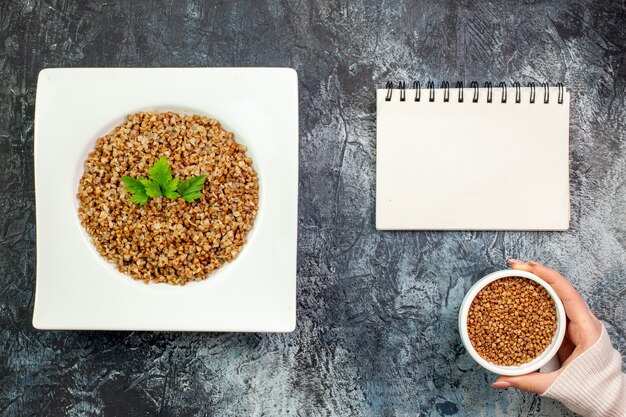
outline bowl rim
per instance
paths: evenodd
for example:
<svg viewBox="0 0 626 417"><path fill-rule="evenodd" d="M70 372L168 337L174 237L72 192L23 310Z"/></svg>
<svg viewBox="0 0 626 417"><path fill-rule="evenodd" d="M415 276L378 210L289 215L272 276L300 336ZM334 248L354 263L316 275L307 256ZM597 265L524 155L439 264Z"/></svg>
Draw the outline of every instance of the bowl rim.
<svg viewBox="0 0 626 417"><path fill-rule="evenodd" d="M566 313L562 302L550 284L536 275L526 271L508 269L490 273L476 282L469 290L466 294L459 310L459 331L463 344L470 355L479 365L492 372L497 374L509 376L516 376L530 373L537 370L549 362L556 354L564 339L566 328ZM517 366L501 366L491 363L480 356L474 348L470 340L467 330L467 316L472 302L481 289L489 284L499 279L509 277L520 277L532 280L544 287L555 303L556 311L557 328L553 337L551 344L537 357L530 362Z"/></svg>

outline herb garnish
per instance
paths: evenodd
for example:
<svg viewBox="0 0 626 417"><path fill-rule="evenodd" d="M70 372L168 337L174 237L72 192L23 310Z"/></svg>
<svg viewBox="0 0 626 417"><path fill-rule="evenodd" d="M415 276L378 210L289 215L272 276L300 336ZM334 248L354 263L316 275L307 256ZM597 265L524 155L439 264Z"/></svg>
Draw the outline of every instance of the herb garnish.
<svg viewBox="0 0 626 417"><path fill-rule="evenodd" d="M138 177L135 179L129 176L123 176L122 180L126 186L126 189L131 195L130 201L141 205L142 206L146 204L149 198L162 197L166 197L170 199L183 198L188 202L194 201L202 196L201 190L205 181L206 175L196 176L180 182L178 178L173 178L171 169L166 157L163 156L156 161L152 167L148 169L149 179Z"/></svg>

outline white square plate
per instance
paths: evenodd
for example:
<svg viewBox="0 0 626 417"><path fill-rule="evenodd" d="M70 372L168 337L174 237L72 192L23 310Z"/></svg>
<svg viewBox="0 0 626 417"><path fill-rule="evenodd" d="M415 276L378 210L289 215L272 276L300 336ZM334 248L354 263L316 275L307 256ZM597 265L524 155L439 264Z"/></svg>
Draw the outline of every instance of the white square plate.
<svg viewBox="0 0 626 417"><path fill-rule="evenodd" d="M155 69L77 68L73 69L46 69L39 73L35 114L35 164L37 243L37 279L33 325L40 329L286 332L295 329L298 165L298 100L296 71L285 68L161 68ZM247 243L237 258L216 271L207 280L180 286L165 284L145 284L119 272L99 255L79 221L77 193L78 182L83 171L83 162L98 138L109 132L129 114L148 110L165 110L203 114L216 119L248 148L259 177L260 193L258 214Z"/></svg>

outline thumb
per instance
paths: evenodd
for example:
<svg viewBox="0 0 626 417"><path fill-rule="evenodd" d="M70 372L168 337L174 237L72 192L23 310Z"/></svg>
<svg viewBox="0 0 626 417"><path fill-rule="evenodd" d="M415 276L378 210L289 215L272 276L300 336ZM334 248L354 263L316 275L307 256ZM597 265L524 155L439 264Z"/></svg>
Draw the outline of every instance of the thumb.
<svg viewBox="0 0 626 417"><path fill-rule="evenodd" d="M556 379L556 372L546 373L534 372L529 374L518 376L500 376L492 385L492 387L498 389L515 388L526 392L530 392L540 394L544 393Z"/></svg>

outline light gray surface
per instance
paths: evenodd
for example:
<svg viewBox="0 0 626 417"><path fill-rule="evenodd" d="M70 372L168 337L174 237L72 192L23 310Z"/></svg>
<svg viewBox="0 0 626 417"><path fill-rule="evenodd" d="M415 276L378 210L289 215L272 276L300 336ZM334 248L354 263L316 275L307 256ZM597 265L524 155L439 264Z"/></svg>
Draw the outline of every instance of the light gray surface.
<svg viewBox="0 0 626 417"><path fill-rule="evenodd" d="M336 2L238 1L227 2L33 1L1 1L0 7L0 219L0 415L178 415L571 416L560 404L527 394L494 391L488 386L494 377L476 366L463 350L456 329L456 312L466 290L482 275L504 267L505 257L539 260L564 272L584 295L622 353L626 354L626 234L625 65L626 11L623 2L437 2ZM35 332L30 325L35 277L35 242L33 168L33 114L37 73L41 68L72 66L291 66L300 73L300 180L298 290L298 329L285 335ZM374 230L375 89L389 79L411 81L415 78L426 81L562 82L572 89L571 128L572 229L565 233L456 233L378 232Z"/></svg>

